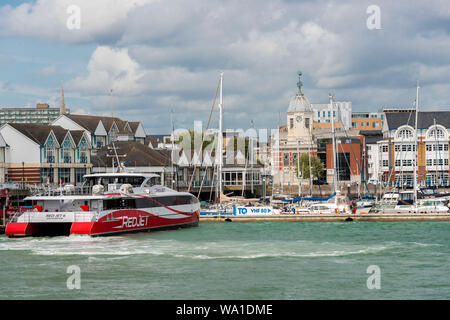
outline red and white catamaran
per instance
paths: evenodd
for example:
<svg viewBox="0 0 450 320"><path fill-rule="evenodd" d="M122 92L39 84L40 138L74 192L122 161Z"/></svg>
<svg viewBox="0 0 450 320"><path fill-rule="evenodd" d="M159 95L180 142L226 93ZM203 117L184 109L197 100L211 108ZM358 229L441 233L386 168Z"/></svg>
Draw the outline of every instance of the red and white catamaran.
<svg viewBox="0 0 450 320"><path fill-rule="evenodd" d="M200 205L198 199L190 193L176 191L159 184L159 176L155 174L148 174L121 172L113 173L91 174L85 176L85 181L81 188L76 188L72 185L67 185L59 190L40 195L34 195L25 198L27 205L10 220L6 227L5 234L11 237L18 236L45 236L79 234L95 236L112 235L127 232L148 231L156 229L198 226Z"/></svg>

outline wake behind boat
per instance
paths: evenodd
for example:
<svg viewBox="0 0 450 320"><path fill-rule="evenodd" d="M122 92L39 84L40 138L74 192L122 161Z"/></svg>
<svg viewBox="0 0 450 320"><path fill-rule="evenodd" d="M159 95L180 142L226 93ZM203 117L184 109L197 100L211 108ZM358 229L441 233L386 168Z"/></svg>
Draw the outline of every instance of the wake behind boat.
<svg viewBox="0 0 450 320"><path fill-rule="evenodd" d="M67 185L55 191L48 191L43 194L31 196L25 198L27 205L14 215L6 227L6 233L9 237L20 236L47 236L81 234L93 236L101 236L128 232L147 231L156 229L198 226L200 205L198 199L190 193L176 191L159 184L159 176L155 174L147 174L119 172L117 173L91 174L85 176L85 181L81 188L76 188L72 185Z"/></svg>

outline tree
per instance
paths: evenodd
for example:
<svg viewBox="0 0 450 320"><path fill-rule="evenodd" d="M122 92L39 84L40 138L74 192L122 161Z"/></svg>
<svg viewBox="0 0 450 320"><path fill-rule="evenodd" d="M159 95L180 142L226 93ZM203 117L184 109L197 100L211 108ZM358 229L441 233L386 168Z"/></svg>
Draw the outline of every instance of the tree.
<svg viewBox="0 0 450 320"><path fill-rule="evenodd" d="M175 143L180 145L181 149L186 150L197 151L203 151L206 149L211 149L215 144L215 136L205 136L203 132L198 132L194 130L189 129L184 131L178 135L175 139ZM200 144L203 142L202 146L200 150Z"/></svg>
<svg viewBox="0 0 450 320"><path fill-rule="evenodd" d="M229 150L238 152L239 151L244 155L247 160L249 157L249 149L250 145L248 137L231 137L228 141L227 145L225 146L225 150Z"/></svg>
<svg viewBox="0 0 450 320"><path fill-rule="evenodd" d="M297 176L299 171L300 172L300 176L304 179L309 179L310 177L309 154L305 153L303 155L302 153L298 162L298 167L297 165L297 161L296 161L295 165L295 169ZM311 162L312 174L313 178L317 179L321 177L324 171L324 166L323 164L317 156L311 155Z"/></svg>

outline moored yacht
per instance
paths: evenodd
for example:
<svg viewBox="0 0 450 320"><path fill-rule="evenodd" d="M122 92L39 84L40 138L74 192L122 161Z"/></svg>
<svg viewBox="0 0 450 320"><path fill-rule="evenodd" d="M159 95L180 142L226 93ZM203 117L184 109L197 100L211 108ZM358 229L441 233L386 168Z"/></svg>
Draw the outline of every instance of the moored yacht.
<svg viewBox="0 0 450 320"><path fill-rule="evenodd" d="M18 236L44 236L82 234L93 236L111 235L128 232L147 231L156 229L194 226L198 226L200 205L198 199L190 193L176 191L159 184L160 177L155 174L147 174L123 172L112 173L92 174L84 176L85 180L82 186L77 188L71 184L52 191L48 190L38 195L29 196L24 199L27 205L21 208L7 224L5 234L11 237Z"/></svg>
<svg viewBox="0 0 450 320"><path fill-rule="evenodd" d="M388 213L386 214L395 213L448 213L450 210L448 206L448 201L443 197L441 198L421 197L415 200L414 191L402 191L397 193L391 192L384 194L381 200L372 207L369 211L369 213Z"/></svg>

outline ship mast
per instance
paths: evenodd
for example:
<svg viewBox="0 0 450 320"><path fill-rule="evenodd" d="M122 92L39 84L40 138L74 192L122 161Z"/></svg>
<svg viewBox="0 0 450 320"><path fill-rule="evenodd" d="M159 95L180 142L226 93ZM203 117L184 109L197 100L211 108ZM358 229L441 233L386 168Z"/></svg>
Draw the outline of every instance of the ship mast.
<svg viewBox="0 0 450 320"><path fill-rule="evenodd" d="M174 159L174 128L173 115L173 111L172 109L170 114L171 126L171 149L172 147L171 154L171 176L172 180L171 185L172 189L174 189L175 178L174 171L174 163L173 165Z"/></svg>
<svg viewBox="0 0 450 320"><path fill-rule="evenodd" d="M419 106L418 108L419 90L419 81L417 81L416 93L415 114L415 149L414 174L413 178L414 186L414 202L417 207L418 194L417 196L417 177L418 157L418 132L417 134L418 126L418 114Z"/></svg>
<svg viewBox="0 0 450 320"><path fill-rule="evenodd" d="M330 101L331 117L332 137L332 142L333 162L334 171L333 180L333 185L334 191L336 194L337 190L337 174L336 170L337 166L337 155L335 134L334 117L333 110L334 112L333 103L333 97L330 93L329 97Z"/></svg>
<svg viewBox="0 0 450 320"><path fill-rule="evenodd" d="M219 122L218 143L218 160L219 158L218 167L218 189L219 203L222 192L222 172L223 152L223 145L222 147L223 141L223 135L222 131L223 131L222 125L223 119L223 103L222 98L223 76L223 72L221 72L220 75L220 81L219 102Z"/></svg>

